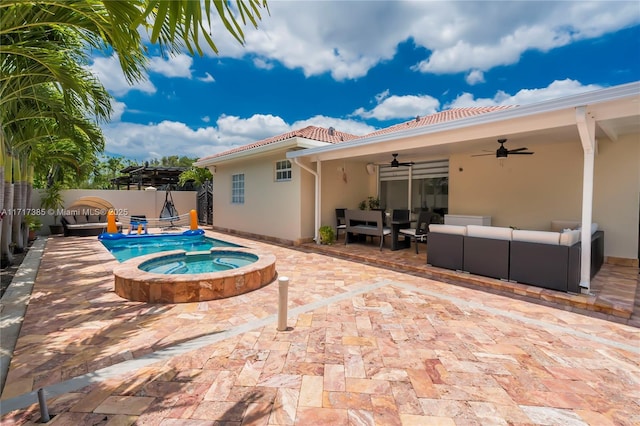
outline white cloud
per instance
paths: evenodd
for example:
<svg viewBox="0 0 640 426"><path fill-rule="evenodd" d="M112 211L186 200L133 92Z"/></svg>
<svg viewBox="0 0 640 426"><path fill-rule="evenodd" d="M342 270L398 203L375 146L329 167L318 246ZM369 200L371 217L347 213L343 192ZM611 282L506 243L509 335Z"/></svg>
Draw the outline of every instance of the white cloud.
<svg viewBox="0 0 640 426"><path fill-rule="evenodd" d="M205 116L201 118L202 121L206 123L209 123L210 122L210 118L209 116Z"/></svg>
<svg viewBox="0 0 640 426"><path fill-rule="evenodd" d="M112 109L112 113L110 119L111 122L116 122L120 121L122 116L126 109L126 104L122 102L117 101L114 99L112 99L111 102Z"/></svg>
<svg viewBox="0 0 640 426"><path fill-rule="evenodd" d="M294 122L291 126L292 129L300 129L309 126L315 126L327 128L332 127L339 131L356 135L365 135L378 129L365 123L353 120L328 117L320 115L315 116L305 120L301 120Z"/></svg>
<svg viewBox="0 0 640 426"><path fill-rule="evenodd" d="M390 93L390 91L391 90L387 89L386 90L375 95L375 101L379 103L388 97L389 97Z"/></svg>
<svg viewBox="0 0 640 426"><path fill-rule="evenodd" d="M483 83L485 81L483 72L479 70L471 70L467 75L465 81L470 85L474 85L479 83Z"/></svg>
<svg viewBox="0 0 640 426"><path fill-rule="evenodd" d="M440 37L420 39L424 46L432 50L431 56L417 64L415 70L438 74L462 72L472 69L488 70L496 66L512 64L518 62L522 54L528 50L536 50L544 52L578 41L597 36L635 24L640 21L640 8L632 2L544 2L544 9L537 2L453 2L451 6L459 16L455 26L455 36L448 39Z"/></svg>
<svg viewBox="0 0 640 426"><path fill-rule="evenodd" d="M459 96L451 103L445 106L446 109L453 108L484 106L507 105L522 105L535 103L600 89L603 88L597 85L583 85L577 81L569 79L553 81L550 85L545 88L533 89L523 89L519 91L513 96L503 91L498 91L493 98L481 98L475 99L471 93L464 93Z"/></svg>
<svg viewBox="0 0 640 426"><path fill-rule="evenodd" d="M208 83L211 82L215 82L215 80L214 78L210 73L206 72L204 77L199 77L198 80Z"/></svg>
<svg viewBox="0 0 640 426"><path fill-rule="evenodd" d="M262 69L269 70L274 68L274 63L263 58L254 58L253 62L256 67L257 68Z"/></svg>
<svg viewBox="0 0 640 426"><path fill-rule="evenodd" d="M218 118L216 123L221 134L228 138L242 138L249 143L276 135L291 130L290 126L281 118L271 115L255 114L247 119L234 116L223 115Z"/></svg>
<svg viewBox="0 0 640 426"><path fill-rule="evenodd" d="M366 75L371 68L395 55L398 44L410 40L430 53L414 67L418 71L439 74L465 72L473 70L486 71L496 66L516 63L524 52L531 50L545 51L621 29L640 22L640 9L634 1L591 1L585 2L563 1L541 3L532 1L504 2L373 2L339 1L287 2L276 1L269 4L271 15L264 14L258 30L246 29L246 44L243 49L214 18L213 34L222 56L238 58L248 55L254 56L255 67L270 68L276 60L289 69L301 69L306 76L330 73L335 80L355 79Z"/></svg>
<svg viewBox="0 0 640 426"><path fill-rule="evenodd" d="M152 94L156 92L156 87L149 81L147 73L143 73L141 81L131 84L127 81L123 73L116 54L106 58L102 57L95 58L93 64L88 67L94 75L96 75L106 89L115 96L123 96L130 91L135 90L148 94Z"/></svg>
<svg viewBox="0 0 640 426"><path fill-rule="evenodd" d="M149 70L171 78L179 77L191 79L191 67L193 63L193 58L185 54L176 54L178 55L173 55L167 58L157 57L152 57L149 61L148 68Z"/></svg>
<svg viewBox="0 0 640 426"><path fill-rule="evenodd" d="M141 161L164 156L179 154L191 157L199 157L210 153L219 147L218 130L212 127L206 127L193 130L183 123L168 121L153 124L113 123L102 127L107 141L105 151L109 153L116 153L125 157Z"/></svg>
<svg viewBox="0 0 640 426"><path fill-rule="evenodd" d="M359 108L352 114L364 118L374 118L378 120L387 120L391 119L415 117L417 115L428 115L437 112L440 104L436 98L426 95L411 95L399 96L393 95L384 98L378 105L371 110L366 110L363 108Z"/></svg>

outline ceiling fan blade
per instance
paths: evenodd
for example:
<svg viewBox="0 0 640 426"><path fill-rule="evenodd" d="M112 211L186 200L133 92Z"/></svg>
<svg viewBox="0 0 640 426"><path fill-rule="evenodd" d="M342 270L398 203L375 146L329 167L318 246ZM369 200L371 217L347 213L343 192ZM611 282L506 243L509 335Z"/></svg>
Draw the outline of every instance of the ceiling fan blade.
<svg viewBox="0 0 640 426"><path fill-rule="evenodd" d="M517 152L509 151L509 155L531 155L535 153L533 152Z"/></svg>
<svg viewBox="0 0 640 426"><path fill-rule="evenodd" d="M482 154L478 154L472 155L472 157L483 156L490 156L488 155L494 156L496 155L495 152L491 152L493 153Z"/></svg>
<svg viewBox="0 0 640 426"><path fill-rule="evenodd" d="M512 150L508 150L509 153L513 153L523 151L525 151L529 148L523 147L521 148L514 149Z"/></svg>

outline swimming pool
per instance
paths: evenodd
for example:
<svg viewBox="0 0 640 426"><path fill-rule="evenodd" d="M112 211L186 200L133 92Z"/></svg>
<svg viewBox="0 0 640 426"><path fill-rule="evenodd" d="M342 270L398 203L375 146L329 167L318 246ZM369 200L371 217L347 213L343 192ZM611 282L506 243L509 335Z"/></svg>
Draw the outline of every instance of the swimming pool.
<svg viewBox="0 0 640 426"><path fill-rule="evenodd" d="M178 235L146 235L134 237L111 240L104 239L100 241L120 263L129 259L140 256L161 252L175 250L185 250L186 252L203 251L207 251L215 247L241 247L239 245L201 235L190 236Z"/></svg>

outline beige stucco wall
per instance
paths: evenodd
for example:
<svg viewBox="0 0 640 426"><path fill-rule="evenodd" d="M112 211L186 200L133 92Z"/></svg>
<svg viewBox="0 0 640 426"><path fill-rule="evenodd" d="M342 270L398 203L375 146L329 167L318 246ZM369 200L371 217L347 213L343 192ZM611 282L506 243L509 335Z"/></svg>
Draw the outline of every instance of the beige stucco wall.
<svg viewBox="0 0 640 426"><path fill-rule="evenodd" d="M336 160L330 161L322 162L321 166L322 170L322 195L321 225L327 225L335 227L336 223L335 216L335 208L357 209L360 202L370 196L377 196L377 174L370 175L367 173L366 162ZM346 176L346 183L343 175L343 169Z"/></svg>
<svg viewBox="0 0 640 426"><path fill-rule="evenodd" d="M301 217L300 210L301 202L300 177L300 170L297 166L292 167L292 180L284 182L275 182L274 170L276 161L287 159L284 151L264 156L258 159L244 161L226 165L217 165L214 177L213 208L213 223L215 227L292 241L297 241L301 236ZM231 204L231 175L244 172L245 186L245 204Z"/></svg>
<svg viewBox="0 0 640 426"><path fill-rule="evenodd" d="M92 196L99 197L111 203L114 207L126 215L144 215L148 218L158 218L164 205L166 195L165 191L112 190L87 190L76 189L62 191L65 208L81 197ZM180 215L187 214L191 210L197 208L197 191L172 191L171 194L175 207ZM40 232L44 234L48 233L48 225L53 224L53 217L45 214L42 218L43 226ZM31 204L32 208L40 208L40 190L35 190L32 195Z"/></svg>
<svg viewBox="0 0 640 426"><path fill-rule="evenodd" d="M499 160L492 157L472 157L469 153L450 156L449 213L454 214L483 215L491 216L493 226L513 226L526 229L549 230L550 220L581 220L582 192L583 153L578 138L574 140L561 143L535 145L535 156L510 156L501 166ZM593 219L605 232L605 256L636 259L638 251L638 199L640 192L640 185L637 177L640 169L640 146L637 134L614 141L605 140L599 141L599 151L595 160Z"/></svg>

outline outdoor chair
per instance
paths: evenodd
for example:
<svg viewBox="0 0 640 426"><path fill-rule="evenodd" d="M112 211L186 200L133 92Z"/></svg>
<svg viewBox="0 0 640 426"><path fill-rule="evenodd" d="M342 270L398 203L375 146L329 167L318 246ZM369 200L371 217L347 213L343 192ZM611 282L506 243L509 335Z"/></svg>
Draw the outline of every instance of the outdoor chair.
<svg viewBox="0 0 640 426"><path fill-rule="evenodd" d="M409 221L410 219L410 211L407 209L393 209L392 212L392 221Z"/></svg>
<svg viewBox="0 0 640 426"><path fill-rule="evenodd" d="M429 230L429 226L432 216L432 212L426 211L420 211L417 222L416 228L402 229L399 230L399 233L409 237L415 241L415 246L416 254L418 254L418 242L427 242L427 237Z"/></svg>
<svg viewBox="0 0 640 426"><path fill-rule="evenodd" d="M346 233L346 222L345 213L346 209L344 208L337 208L335 209L336 215L336 240L340 239L339 238L339 233L341 230Z"/></svg>

